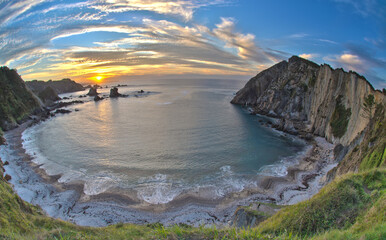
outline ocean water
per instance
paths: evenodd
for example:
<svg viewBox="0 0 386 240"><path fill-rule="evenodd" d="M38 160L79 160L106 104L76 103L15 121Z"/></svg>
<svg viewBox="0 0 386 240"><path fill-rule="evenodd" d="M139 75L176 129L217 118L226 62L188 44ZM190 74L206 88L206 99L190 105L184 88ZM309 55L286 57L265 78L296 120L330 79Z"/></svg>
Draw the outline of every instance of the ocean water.
<svg viewBox="0 0 386 240"><path fill-rule="evenodd" d="M60 174L59 183L69 183L75 181L84 181L84 194L95 195L108 191L117 191L151 204L167 203L184 194L196 195L206 199L216 199L256 186L260 175L286 175L286 167L296 162L297 157L306 147L302 141L286 136L261 125L259 117L250 115L246 109L230 104L232 97L246 82L241 81L219 80L143 80L127 82L128 86L119 88L120 93L132 95L128 98L108 99L95 103L91 97L81 98L85 103L68 107L74 112L67 114L60 114L56 117L28 129L23 134L23 146L34 159L50 175ZM133 97L132 92L141 90L153 92L145 97ZM75 100L86 91L62 95L71 97ZM108 94L110 88L98 90L103 94Z"/></svg>

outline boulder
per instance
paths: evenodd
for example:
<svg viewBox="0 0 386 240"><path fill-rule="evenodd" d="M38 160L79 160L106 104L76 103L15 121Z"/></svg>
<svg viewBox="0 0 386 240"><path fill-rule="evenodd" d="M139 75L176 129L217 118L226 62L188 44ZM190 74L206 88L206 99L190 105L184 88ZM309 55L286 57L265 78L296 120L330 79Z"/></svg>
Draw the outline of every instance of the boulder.
<svg viewBox="0 0 386 240"><path fill-rule="evenodd" d="M98 86L96 85L94 85L94 86L90 88L89 92L86 94L89 96L97 96L99 93L97 91Z"/></svg>
<svg viewBox="0 0 386 240"><path fill-rule="evenodd" d="M123 95L118 92L118 88L116 87L112 88L110 91L110 95L108 95L112 98L115 98L120 97Z"/></svg>
<svg viewBox="0 0 386 240"><path fill-rule="evenodd" d="M104 99L103 97L99 97L97 94L94 98L94 100L95 102L100 101Z"/></svg>

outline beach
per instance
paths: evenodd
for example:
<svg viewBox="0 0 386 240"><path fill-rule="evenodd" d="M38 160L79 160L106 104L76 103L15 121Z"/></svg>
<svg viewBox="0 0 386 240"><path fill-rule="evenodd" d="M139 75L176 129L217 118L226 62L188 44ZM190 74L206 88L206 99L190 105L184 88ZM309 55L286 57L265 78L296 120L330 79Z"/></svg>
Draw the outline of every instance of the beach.
<svg viewBox="0 0 386 240"><path fill-rule="evenodd" d="M182 223L197 226L204 224L206 225L227 226L230 222L234 213L238 206L245 206L257 201L261 202L274 203L281 205L292 204L305 200L316 194L323 185L321 181L327 172L336 165L333 155L333 145L320 137L315 137L299 159L297 165L288 167L286 176L260 176L259 184L225 196L217 199L200 198L200 195L180 194L171 201L164 204L151 204L129 195L120 193L111 189L96 195L86 195L83 190L84 182L58 183L59 175L50 176L42 169L31 161L33 157L28 155L23 148L21 134L31 124L30 120L17 128L4 133L8 144L1 147L1 157L3 161L8 161L9 165L5 166L6 172L12 177L11 182L16 192L23 200L40 206L49 216L73 222L79 225L90 226L102 226L122 222L141 224L154 223L159 222L165 225L170 225Z"/></svg>

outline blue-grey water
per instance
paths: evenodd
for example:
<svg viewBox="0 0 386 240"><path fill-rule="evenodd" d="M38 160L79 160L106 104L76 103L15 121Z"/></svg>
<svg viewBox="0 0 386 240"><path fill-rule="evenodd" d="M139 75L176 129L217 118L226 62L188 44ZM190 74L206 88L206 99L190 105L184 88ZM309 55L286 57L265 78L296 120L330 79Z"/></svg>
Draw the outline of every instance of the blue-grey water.
<svg viewBox="0 0 386 240"><path fill-rule="evenodd" d="M24 146L35 159L33 161L39 164L51 175L61 174L60 182L85 181L84 194L95 195L110 190L121 191L152 204L166 203L183 194L195 194L208 199L220 198L234 192L239 192L246 188L255 186L258 174L285 175L287 166L293 163L300 151L304 148L304 144L293 138L288 138L259 124L260 117L249 115L245 109L229 103L236 91L244 85L244 81L218 80L144 80L127 82L128 86L119 88L120 93L128 94L141 89L154 92L146 97L136 97L108 99L98 102L91 101L91 97L81 99L89 102L69 107L80 111L58 116L26 130L23 134ZM77 99L85 91L65 95ZM108 94L109 88L98 90L103 94Z"/></svg>

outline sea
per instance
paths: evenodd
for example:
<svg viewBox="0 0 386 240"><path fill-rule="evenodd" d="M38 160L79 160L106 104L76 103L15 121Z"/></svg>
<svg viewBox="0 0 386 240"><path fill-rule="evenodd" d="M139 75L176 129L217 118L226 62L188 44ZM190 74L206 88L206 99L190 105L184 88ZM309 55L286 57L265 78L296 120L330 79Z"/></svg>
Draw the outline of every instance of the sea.
<svg viewBox="0 0 386 240"><path fill-rule="evenodd" d="M91 196L107 192L117 192L148 204L166 204L183 195L196 196L209 200L221 198L257 186L261 175L282 176L287 175L287 168L295 163L306 147L303 141L274 130L267 126L263 122L272 121L261 116L251 115L246 107L234 105L230 103L237 91L243 87L247 81L210 79L170 79L144 80L129 80L118 88L120 93L130 96L119 98L107 98L101 101L94 102L92 97L82 97L88 90L60 95L69 99L64 101L83 100L84 104L77 104L66 107L73 112L66 114L60 114L25 130L22 135L23 146L37 164L50 175L58 175L58 182L66 184L75 182L84 184L83 194ZM98 90L102 96L108 96L111 86ZM142 89L144 93L138 93Z"/></svg>

